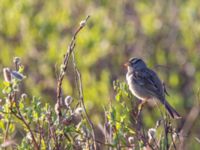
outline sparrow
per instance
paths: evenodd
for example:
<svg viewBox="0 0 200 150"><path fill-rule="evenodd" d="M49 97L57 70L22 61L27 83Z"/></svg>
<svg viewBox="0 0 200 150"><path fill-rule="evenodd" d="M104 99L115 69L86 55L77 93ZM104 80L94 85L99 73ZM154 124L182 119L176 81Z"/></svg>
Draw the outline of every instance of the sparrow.
<svg viewBox="0 0 200 150"><path fill-rule="evenodd" d="M177 119L181 118L181 117L177 112L167 101L165 97L165 88L162 83L157 74L153 70L149 69L143 60L139 58L131 58L125 65L127 68L126 78L128 85L129 89L133 95L142 101L142 103L150 100L155 99L159 100L164 106L169 114L172 118Z"/></svg>

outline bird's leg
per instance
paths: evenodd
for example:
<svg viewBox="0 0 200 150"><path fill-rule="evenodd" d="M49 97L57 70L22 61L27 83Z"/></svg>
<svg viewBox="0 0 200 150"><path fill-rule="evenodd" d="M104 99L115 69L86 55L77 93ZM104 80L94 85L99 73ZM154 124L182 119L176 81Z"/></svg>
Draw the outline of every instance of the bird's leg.
<svg viewBox="0 0 200 150"><path fill-rule="evenodd" d="M143 107L146 102L146 100L140 100L138 105L137 108L138 110L137 111L136 122L137 126L137 130L140 131L142 126L142 122L141 113Z"/></svg>
<svg viewBox="0 0 200 150"><path fill-rule="evenodd" d="M145 100L141 100L138 106L138 111L137 118L139 116L144 105L147 101Z"/></svg>

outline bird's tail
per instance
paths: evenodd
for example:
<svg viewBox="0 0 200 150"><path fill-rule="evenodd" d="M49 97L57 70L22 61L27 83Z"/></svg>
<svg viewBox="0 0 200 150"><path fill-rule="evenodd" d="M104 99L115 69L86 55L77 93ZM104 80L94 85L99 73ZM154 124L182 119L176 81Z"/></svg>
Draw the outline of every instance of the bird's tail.
<svg viewBox="0 0 200 150"><path fill-rule="evenodd" d="M182 118L176 110L165 100L164 102L163 100L163 103L168 112L172 118L177 119L178 119Z"/></svg>

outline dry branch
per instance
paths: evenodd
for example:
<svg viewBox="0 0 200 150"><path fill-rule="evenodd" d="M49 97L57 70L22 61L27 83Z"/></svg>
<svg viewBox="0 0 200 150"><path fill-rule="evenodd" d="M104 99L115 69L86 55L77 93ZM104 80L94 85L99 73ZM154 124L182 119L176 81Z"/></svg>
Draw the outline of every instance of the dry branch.
<svg viewBox="0 0 200 150"><path fill-rule="evenodd" d="M88 17L84 20L80 22L80 26L78 28L75 32L69 45L62 64L60 73L58 77L57 88L57 100L55 110L59 120L59 122L61 117L62 117L61 109L62 91L62 82L67 69L67 67L69 60L69 59L72 54L73 63L76 75L76 79L79 81L77 83L78 87L80 102L82 106L87 120L91 128L92 132L92 136L94 144L94 149L96 150L96 142L94 131L94 127L92 121L90 120L85 107L83 95L82 82L81 75L76 66L73 50L74 50L76 42L76 38L79 32L83 29L87 22L90 16L86 16Z"/></svg>
<svg viewBox="0 0 200 150"><path fill-rule="evenodd" d="M76 38L78 34L81 30L82 29L83 29L86 24L86 23L89 18L89 16L87 16L87 18L83 21L81 22L79 27L78 28L75 32L69 45L65 55L64 58L58 78L57 83L57 97L56 108L56 112L58 116L58 117L60 121L60 119L62 115L61 110L61 106L62 90L62 82L67 69L67 64L68 66L69 59L74 49L76 41Z"/></svg>

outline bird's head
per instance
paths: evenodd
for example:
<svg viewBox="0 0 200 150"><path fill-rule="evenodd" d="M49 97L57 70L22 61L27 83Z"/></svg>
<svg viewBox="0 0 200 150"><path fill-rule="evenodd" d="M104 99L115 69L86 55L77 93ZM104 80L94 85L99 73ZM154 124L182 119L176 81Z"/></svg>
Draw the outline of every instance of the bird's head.
<svg viewBox="0 0 200 150"><path fill-rule="evenodd" d="M133 58L129 59L129 61L127 63L123 64L127 67L128 71L131 70L129 71L137 69L142 69L147 67L145 63L142 59L138 58Z"/></svg>

